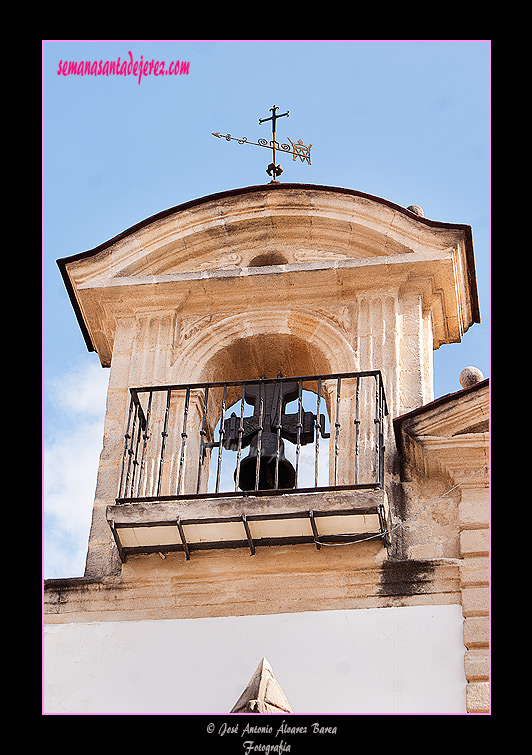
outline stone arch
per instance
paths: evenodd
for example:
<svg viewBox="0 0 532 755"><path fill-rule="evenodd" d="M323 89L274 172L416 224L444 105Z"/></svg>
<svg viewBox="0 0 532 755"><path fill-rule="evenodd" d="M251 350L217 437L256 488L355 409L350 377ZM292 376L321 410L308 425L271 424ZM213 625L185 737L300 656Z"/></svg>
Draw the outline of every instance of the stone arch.
<svg viewBox="0 0 532 755"><path fill-rule="evenodd" d="M229 316L208 324L194 332L179 353L173 368L172 383L219 383L228 381L257 380L262 374L267 378L275 378L280 371L286 377L335 374L357 370L356 355L351 344L337 324L320 314L303 309L281 310L260 309ZM214 439L215 428L220 419L222 388L211 388L204 420L207 440ZM321 411L331 419L333 409L333 392L336 388L336 380L325 380L321 385ZM226 406L227 410L242 397L241 386L229 386L226 390ZM191 404L190 417L199 422L203 413L202 397L198 394L197 403ZM303 390L317 393L318 381L303 382ZM206 456L211 459L210 450Z"/></svg>
<svg viewBox="0 0 532 755"><path fill-rule="evenodd" d="M209 324L195 332L188 343L180 349L173 367L173 378L176 383L206 382L257 379L262 374L269 378L275 377L280 370L286 376L338 373L355 370L357 359L353 346L337 326L319 314L305 310L278 310L262 309L230 316Z"/></svg>
<svg viewBox="0 0 532 755"><path fill-rule="evenodd" d="M280 265L287 264L288 260L285 256L277 252L265 252L267 253L262 253L256 256L248 262L248 267L258 267L276 265Z"/></svg>

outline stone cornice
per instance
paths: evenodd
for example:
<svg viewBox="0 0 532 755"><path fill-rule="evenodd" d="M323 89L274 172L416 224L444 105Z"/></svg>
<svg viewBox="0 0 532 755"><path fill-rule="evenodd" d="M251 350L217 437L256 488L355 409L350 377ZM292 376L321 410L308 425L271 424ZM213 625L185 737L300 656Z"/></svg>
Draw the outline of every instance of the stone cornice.
<svg viewBox="0 0 532 755"><path fill-rule="evenodd" d="M214 552L204 551L200 560L185 562L182 554L169 554L163 562L156 553L151 558L151 577L135 573L96 580L78 579L46 580L44 588L44 612L46 624L55 624L100 621L123 621L190 618L229 615L260 615L318 610L387 607L400 605L455 604L460 602L460 569L458 560L448 559L373 562L378 545L363 542L357 549L327 549L318 553L313 546L291 546L287 549L263 548L252 558L243 551L230 551L231 569L226 568L228 562Z"/></svg>
<svg viewBox="0 0 532 755"><path fill-rule="evenodd" d="M120 288L123 297L137 275L135 284L150 286L166 275L182 277L166 279L166 283L203 283L226 275L241 277L243 267L249 279L255 275L276 272L270 268L249 272L250 255L260 248L288 251L287 265L305 265L308 272L323 269L365 269L374 265L388 271L395 265L429 264L425 275L429 275L434 255L449 267L447 288L455 289L457 280L462 280L463 291L454 291L458 301L447 315L451 330L459 329L451 338L457 341L470 324L479 320L471 231L469 226L430 221L384 199L351 190L317 185L281 184L269 185L249 187L204 197L169 209L143 221L94 249L59 260L58 264L89 349L107 351L113 338L104 319L95 319L95 311L102 308L102 285ZM96 286L94 295L87 297L86 286ZM110 357L99 354L103 364Z"/></svg>
<svg viewBox="0 0 532 755"><path fill-rule="evenodd" d="M454 478L473 472L489 463L489 381L485 380L474 386L436 400L394 420L394 427L398 449L404 461L424 476L441 473L447 474ZM484 474L479 475L473 484L480 485L487 484L487 469Z"/></svg>

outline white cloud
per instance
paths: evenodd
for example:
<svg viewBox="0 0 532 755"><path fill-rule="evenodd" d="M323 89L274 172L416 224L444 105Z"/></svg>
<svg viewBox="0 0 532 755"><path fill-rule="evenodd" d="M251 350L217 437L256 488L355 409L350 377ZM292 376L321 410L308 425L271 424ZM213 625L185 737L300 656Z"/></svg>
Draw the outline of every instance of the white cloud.
<svg viewBox="0 0 532 755"><path fill-rule="evenodd" d="M109 373L96 362L86 357L58 378L48 381L45 386L46 406L51 407L46 413L46 434L43 452L44 578L83 576L93 506L99 460L103 441L103 429ZM301 448L299 472L299 487L314 486L315 446L310 444ZM320 442L319 485L328 485L328 440ZM232 490L234 466L223 466L225 490ZM286 442L285 449L287 457L295 467L295 445Z"/></svg>
<svg viewBox="0 0 532 755"><path fill-rule="evenodd" d="M48 420L48 432L43 451L44 577L49 578L79 576L83 574L94 496L99 458L102 446L105 403L109 373L94 363L83 361L61 377L49 382L46 387L47 398L54 410Z"/></svg>

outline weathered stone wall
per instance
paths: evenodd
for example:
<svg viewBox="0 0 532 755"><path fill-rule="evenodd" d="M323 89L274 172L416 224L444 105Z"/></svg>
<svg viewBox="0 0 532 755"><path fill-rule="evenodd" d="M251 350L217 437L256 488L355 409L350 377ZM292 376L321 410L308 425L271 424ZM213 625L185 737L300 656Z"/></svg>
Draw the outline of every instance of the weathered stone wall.
<svg viewBox="0 0 532 755"><path fill-rule="evenodd" d="M450 557L459 565L460 581L460 597L464 619L465 666L467 681L467 711L474 713L489 712L489 621L490 603L489 580L489 437L488 428L489 406L489 381L480 381L461 391L434 402L396 421L400 442L404 499L400 511L395 512L405 524L395 542L403 559ZM417 511L421 512L410 521L409 517Z"/></svg>

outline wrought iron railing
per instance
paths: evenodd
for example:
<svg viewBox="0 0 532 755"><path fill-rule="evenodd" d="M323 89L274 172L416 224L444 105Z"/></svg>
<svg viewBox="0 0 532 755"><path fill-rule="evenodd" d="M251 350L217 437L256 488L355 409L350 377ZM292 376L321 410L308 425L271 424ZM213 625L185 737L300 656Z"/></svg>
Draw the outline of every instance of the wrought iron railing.
<svg viewBox="0 0 532 755"><path fill-rule="evenodd" d="M383 419L387 412L382 376L379 370L363 372L236 381L131 388L117 503L162 502L185 498L313 492L338 489L383 488L384 464Z"/></svg>

